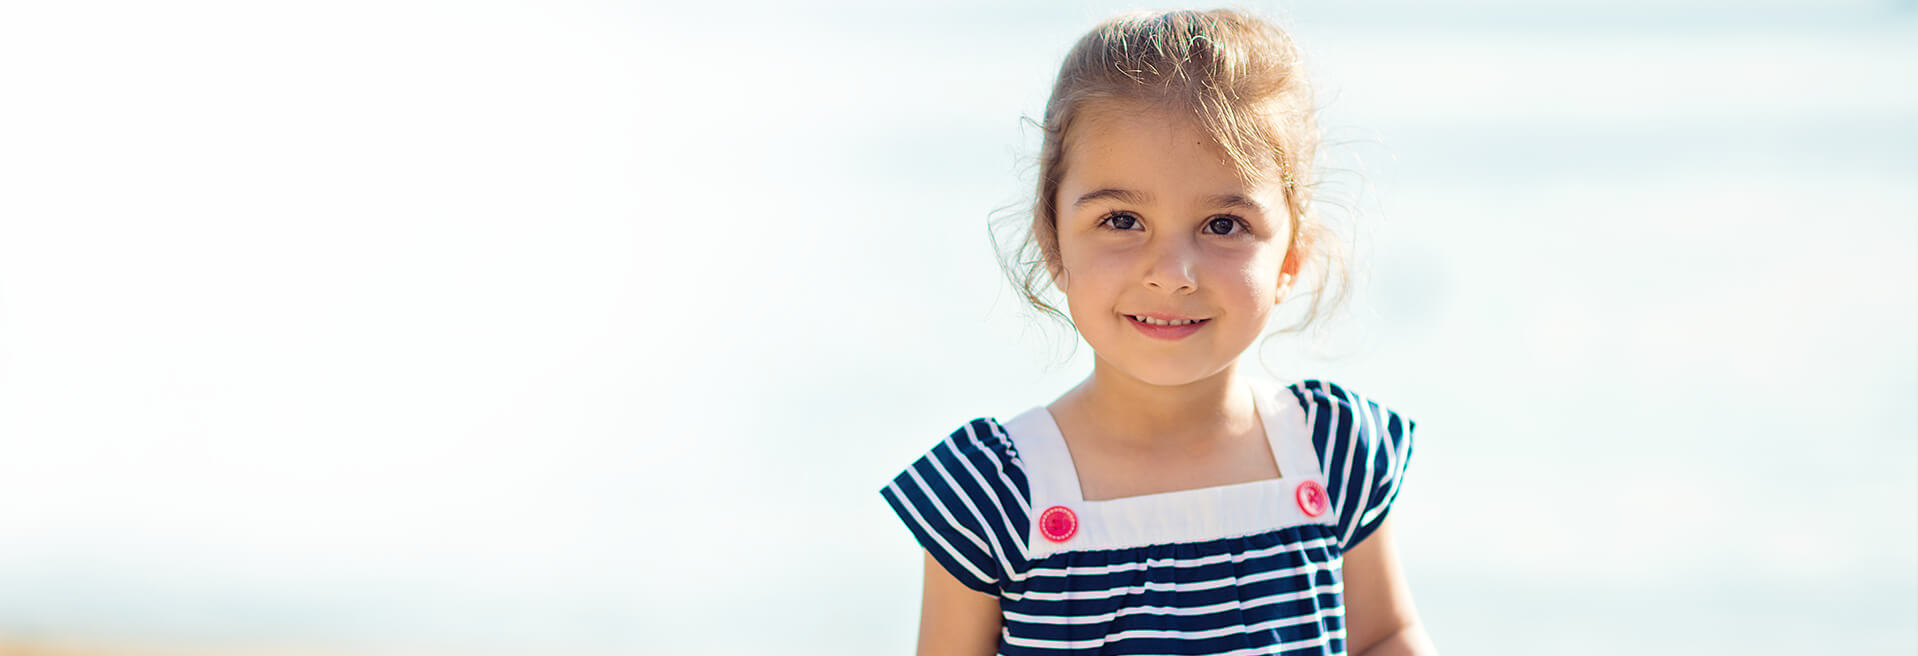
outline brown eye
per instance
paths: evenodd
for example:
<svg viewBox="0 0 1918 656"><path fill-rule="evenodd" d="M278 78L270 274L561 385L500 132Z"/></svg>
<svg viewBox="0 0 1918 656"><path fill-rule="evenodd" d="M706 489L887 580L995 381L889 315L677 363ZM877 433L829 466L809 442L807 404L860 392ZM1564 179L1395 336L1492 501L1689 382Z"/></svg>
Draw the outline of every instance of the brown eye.
<svg viewBox="0 0 1918 656"><path fill-rule="evenodd" d="M1233 217L1219 216L1208 221L1208 227L1218 230L1215 234L1229 234L1233 226L1243 224L1239 219Z"/></svg>
<svg viewBox="0 0 1918 656"><path fill-rule="evenodd" d="M1101 220L1101 224L1110 224L1116 229L1123 231L1129 230L1137 221L1136 217L1125 213L1114 213Z"/></svg>

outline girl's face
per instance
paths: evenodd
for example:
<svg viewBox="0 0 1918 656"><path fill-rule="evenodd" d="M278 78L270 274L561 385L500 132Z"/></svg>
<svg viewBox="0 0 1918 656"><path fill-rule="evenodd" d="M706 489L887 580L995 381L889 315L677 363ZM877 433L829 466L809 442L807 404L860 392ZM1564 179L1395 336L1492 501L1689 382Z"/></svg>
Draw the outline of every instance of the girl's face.
<svg viewBox="0 0 1918 656"><path fill-rule="evenodd" d="M1064 171L1055 200L1062 275L1055 278L1078 330L1102 363L1150 385L1179 385L1209 377L1231 366L1262 332L1278 298L1281 274L1296 275L1297 259L1285 257L1293 230L1281 187L1275 184L1248 185L1238 178L1228 158L1192 120L1140 105L1088 106L1075 123L1064 149ZM1140 317L1203 319L1193 326L1165 328L1146 325Z"/></svg>

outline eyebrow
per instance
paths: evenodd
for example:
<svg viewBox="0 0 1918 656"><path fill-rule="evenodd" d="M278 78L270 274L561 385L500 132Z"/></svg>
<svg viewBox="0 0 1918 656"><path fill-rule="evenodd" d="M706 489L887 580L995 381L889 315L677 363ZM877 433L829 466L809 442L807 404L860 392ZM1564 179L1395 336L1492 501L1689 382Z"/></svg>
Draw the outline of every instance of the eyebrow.
<svg viewBox="0 0 1918 656"><path fill-rule="evenodd" d="M1152 198L1150 194L1132 190L1113 188L1104 188L1081 195L1072 205L1076 208L1098 200L1111 199L1130 204L1149 204ZM1206 199L1211 205L1221 207L1236 207L1260 211L1264 211L1264 206L1243 194L1229 193L1211 196Z"/></svg>

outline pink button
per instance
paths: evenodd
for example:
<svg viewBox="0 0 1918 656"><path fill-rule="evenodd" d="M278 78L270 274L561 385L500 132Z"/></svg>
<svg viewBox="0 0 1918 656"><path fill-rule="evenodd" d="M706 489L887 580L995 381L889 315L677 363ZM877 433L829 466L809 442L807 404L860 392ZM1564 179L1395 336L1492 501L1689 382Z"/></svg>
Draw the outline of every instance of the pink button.
<svg viewBox="0 0 1918 656"><path fill-rule="evenodd" d="M1076 513L1064 506L1054 506L1044 510L1039 519L1040 533L1047 539L1054 542L1063 542L1069 539L1076 533L1077 525Z"/></svg>
<svg viewBox="0 0 1918 656"><path fill-rule="evenodd" d="M1323 487L1315 481L1308 480L1296 487L1296 499L1301 509L1310 517L1319 517L1327 511L1329 506L1327 494Z"/></svg>

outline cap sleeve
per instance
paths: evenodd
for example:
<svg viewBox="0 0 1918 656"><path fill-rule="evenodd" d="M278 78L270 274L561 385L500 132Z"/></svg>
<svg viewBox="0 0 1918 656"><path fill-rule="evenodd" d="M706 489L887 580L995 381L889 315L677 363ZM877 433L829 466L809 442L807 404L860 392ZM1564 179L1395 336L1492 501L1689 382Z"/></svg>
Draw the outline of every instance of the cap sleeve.
<svg viewBox="0 0 1918 656"><path fill-rule="evenodd" d="M1327 490L1337 514L1337 530L1342 551L1351 549L1372 533L1387 515L1400 490L1413 442L1414 422L1346 387L1309 379L1293 387L1310 414L1314 442L1327 483Z"/></svg>
<svg viewBox="0 0 1918 656"><path fill-rule="evenodd" d="M1015 571L1014 560L1022 560L1026 521L1024 472L1001 427L991 418L979 418L958 429L895 476L880 493L918 541L947 571L968 588L999 597L1006 572Z"/></svg>

